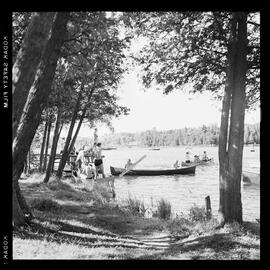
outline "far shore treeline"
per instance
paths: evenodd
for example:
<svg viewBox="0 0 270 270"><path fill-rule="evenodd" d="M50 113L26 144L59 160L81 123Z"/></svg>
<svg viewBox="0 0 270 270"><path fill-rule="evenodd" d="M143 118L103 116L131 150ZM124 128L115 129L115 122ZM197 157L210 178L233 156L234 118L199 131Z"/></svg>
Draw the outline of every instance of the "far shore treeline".
<svg viewBox="0 0 270 270"><path fill-rule="evenodd" d="M203 125L200 127L188 127L177 129L159 131L155 128L146 131L133 133L129 132L126 132L111 134L100 136L100 140L104 147L112 147L130 146L153 147L175 146L194 145L209 145L216 146L218 145L219 131L219 127L216 123L211 125ZM254 124L246 124L244 132L244 144L260 144L260 126L259 122ZM76 150L84 145L92 145L93 141L92 134L89 133L89 137L82 137L78 136L76 143ZM34 149L40 148L41 141L41 137L38 132L34 141Z"/></svg>

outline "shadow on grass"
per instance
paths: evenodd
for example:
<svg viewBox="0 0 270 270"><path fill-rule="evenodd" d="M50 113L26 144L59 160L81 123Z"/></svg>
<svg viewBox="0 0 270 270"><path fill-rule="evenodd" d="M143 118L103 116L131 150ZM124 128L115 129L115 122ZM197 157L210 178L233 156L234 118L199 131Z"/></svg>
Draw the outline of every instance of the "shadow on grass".
<svg viewBox="0 0 270 270"><path fill-rule="evenodd" d="M161 252L152 256L142 256L138 259L145 259L149 260L154 259L171 256L180 258L184 255L190 257L188 258L194 260L203 259L230 259L233 257L242 257L236 259L250 259L248 250L253 249L258 249L261 247L256 244L250 244L242 243L235 238L229 233L219 233L214 235L198 237L194 239L185 241L180 241L173 243L163 252Z"/></svg>

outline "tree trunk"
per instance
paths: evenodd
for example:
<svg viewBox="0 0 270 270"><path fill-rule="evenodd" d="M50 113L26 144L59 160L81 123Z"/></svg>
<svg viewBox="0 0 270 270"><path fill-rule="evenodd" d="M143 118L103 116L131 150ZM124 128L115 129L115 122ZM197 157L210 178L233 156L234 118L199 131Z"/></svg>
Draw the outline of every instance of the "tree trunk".
<svg viewBox="0 0 270 270"><path fill-rule="evenodd" d="M41 56L47 42L50 30L55 16L55 12L37 12L39 13L34 13L33 17L25 35L22 45L17 55L16 60L13 66L12 85L12 89L13 93L12 102L13 107L12 111L13 131L13 138L15 137L21 115L22 115L24 106L26 102L28 93L31 86L34 81L35 76L37 68L41 58Z"/></svg>
<svg viewBox="0 0 270 270"><path fill-rule="evenodd" d="M48 113L46 114L47 118L46 116L46 121L44 131L42 143L40 154L39 172L42 172L43 167L44 155L44 151L47 134L48 128Z"/></svg>
<svg viewBox="0 0 270 270"><path fill-rule="evenodd" d="M54 131L53 142L52 144L50 157L44 180L44 181L46 184L49 180L51 173L52 172L55 158L55 154L56 154L58 138L59 138L58 134L59 128L62 112L62 108L60 106L58 113L56 122Z"/></svg>
<svg viewBox="0 0 270 270"><path fill-rule="evenodd" d="M81 90L78 97L76 104L74 109L72 118L68 133L65 144L62 154L58 169L56 175L58 179L61 179L63 171L64 168L68 157L68 150L70 142L75 124L77 117L78 111L79 109L82 96L82 87L84 86L81 86Z"/></svg>
<svg viewBox="0 0 270 270"><path fill-rule="evenodd" d="M229 49L229 58L228 86L231 90L231 96L229 90L225 91L222 114L221 123L219 151L220 175L220 204L219 211L221 215L223 224L229 222L237 221L241 224L243 220L242 215L241 188L242 162L244 134L245 97L245 88L247 64L246 62L247 48L247 15L244 13L235 13L234 16L235 23L233 41L232 45ZM229 126L229 141L228 138L228 128ZM230 122L228 126L229 118L230 114Z"/></svg>
<svg viewBox="0 0 270 270"><path fill-rule="evenodd" d="M66 35L66 25L69 17L69 13L61 12L57 14L52 29L51 36L46 45L36 74L34 83L33 83L28 95L16 134L13 141L13 187L18 181L23 169L23 164L25 160L40 120L41 114L49 96L58 58L60 53L61 48ZM16 198L12 198L15 203L15 208L18 207L13 213L13 222L14 226L18 225L21 221L19 207L23 212L22 206L16 203ZM15 91L19 91L23 89L18 89ZM29 61L29 59L25 59L25 61Z"/></svg>
<svg viewBox="0 0 270 270"><path fill-rule="evenodd" d="M13 186L12 197L12 204L13 222L13 226L20 226L25 224L27 220L26 216L25 216L23 211L20 206L18 201L16 191L14 187Z"/></svg>
<svg viewBox="0 0 270 270"><path fill-rule="evenodd" d="M51 115L48 120L49 121L48 125L48 129L46 141L45 152L44 158L44 162L42 170L43 173L45 171L47 167L48 151L50 140L50 136L52 124L52 120Z"/></svg>
<svg viewBox="0 0 270 270"><path fill-rule="evenodd" d="M86 106L83 111L78 124L74 135L70 144L70 146L68 150L68 155L69 155L75 144L76 139L78 135L80 129L84 118L86 113Z"/></svg>

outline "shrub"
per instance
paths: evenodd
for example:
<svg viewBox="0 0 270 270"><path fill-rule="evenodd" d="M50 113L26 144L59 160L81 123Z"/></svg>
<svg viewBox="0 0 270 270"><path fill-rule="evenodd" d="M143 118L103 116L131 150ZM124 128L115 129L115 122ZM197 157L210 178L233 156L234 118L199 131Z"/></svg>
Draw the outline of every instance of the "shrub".
<svg viewBox="0 0 270 270"><path fill-rule="evenodd" d="M168 222L168 223L167 227L171 234L176 235L183 235L190 234L192 225L192 222L186 218L184 217L177 217Z"/></svg>
<svg viewBox="0 0 270 270"><path fill-rule="evenodd" d="M92 192L93 197L96 202L102 204L106 204L110 201L112 197L112 193L111 189L108 185L99 183L94 185L94 188Z"/></svg>
<svg viewBox="0 0 270 270"><path fill-rule="evenodd" d="M207 215L206 211L204 207L200 207L195 205L190 208L189 213L188 215L190 220L193 221L205 221L207 216Z"/></svg>
<svg viewBox="0 0 270 270"><path fill-rule="evenodd" d="M172 214L171 210L171 206L170 202L169 202L164 199L162 199L158 201L157 212L157 217L159 217L161 219L168 219L170 218Z"/></svg>
<svg viewBox="0 0 270 270"><path fill-rule="evenodd" d="M128 210L133 214L136 215L144 215L146 209L143 201L140 200L136 198L132 198L129 194L129 198L126 201Z"/></svg>

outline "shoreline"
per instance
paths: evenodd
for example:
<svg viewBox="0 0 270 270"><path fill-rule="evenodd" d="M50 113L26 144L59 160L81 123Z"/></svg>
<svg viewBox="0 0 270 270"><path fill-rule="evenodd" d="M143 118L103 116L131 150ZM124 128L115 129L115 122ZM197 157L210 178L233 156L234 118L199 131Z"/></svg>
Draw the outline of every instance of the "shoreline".
<svg viewBox="0 0 270 270"><path fill-rule="evenodd" d="M193 222L183 217L166 220L152 217L148 218L132 212L125 206L111 201L109 197L105 200L108 195L101 189L95 193L87 191L87 185L73 185L68 178L59 184L51 181L47 185L40 182L41 176L32 176L27 180L19 181L22 191L35 216L31 227L23 228L14 232L14 259L115 259L119 260L126 259L165 259L216 259L220 260L235 259L260 259L260 223L244 222L243 226L232 224L220 229L215 229L216 224L215 220Z"/></svg>

